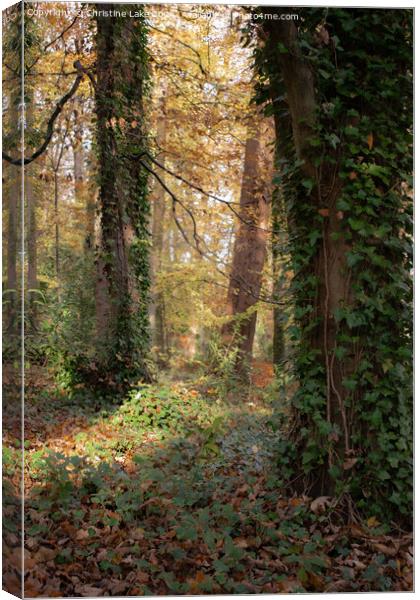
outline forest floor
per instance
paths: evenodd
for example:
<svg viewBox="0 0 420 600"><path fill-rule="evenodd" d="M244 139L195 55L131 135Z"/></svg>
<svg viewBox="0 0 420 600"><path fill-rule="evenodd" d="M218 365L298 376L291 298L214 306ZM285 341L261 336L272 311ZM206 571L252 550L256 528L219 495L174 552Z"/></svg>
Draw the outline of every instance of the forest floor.
<svg viewBox="0 0 420 600"><path fill-rule="evenodd" d="M252 393L246 397L229 394L206 378L175 381L168 378L160 384L136 387L121 404L112 404L90 400L82 388L70 397L43 386L33 385L27 397L25 416L25 596L105 596L226 593L259 593L412 590L412 537L375 520L345 524L324 500L291 495L281 485L277 458L280 429L268 391L273 384L270 369L263 364L255 370ZM3 431L4 515L4 584L9 591L19 591L18 571L21 562L18 533L19 445L20 418L12 407L5 407Z"/></svg>

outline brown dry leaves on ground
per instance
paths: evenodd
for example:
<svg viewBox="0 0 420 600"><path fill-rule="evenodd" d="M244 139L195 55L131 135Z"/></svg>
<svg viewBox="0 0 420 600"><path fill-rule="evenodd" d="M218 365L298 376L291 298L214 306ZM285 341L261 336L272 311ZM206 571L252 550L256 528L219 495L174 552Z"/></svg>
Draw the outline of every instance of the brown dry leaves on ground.
<svg viewBox="0 0 420 600"><path fill-rule="evenodd" d="M58 395L50 402L52 409L46 412L36 393L26 406L31 422L26 442L25 551L25 596L32 597L241 593L330 592L412 590L412 536L373 520L350 524L343 522L331 498L288 497L287 490L281 487L275 461L276 436L268 425L270 411L254 402L235 408L215 402L213 389L206 399L204 390L177 386L163 390L149 387L124 408L115 406L103 413L96 406L80 403L77 408ZM20 456L14 441L16 419L5 421L6 475L4 546L4 584L11 593L18 593L20 564L18 481L15 469ZM163 413L172 402L187 414L185 422L179 420L179 410ZM150 423L148 407L152 407L161 420ZM270 379L262 367L256 378Z"/></svg>

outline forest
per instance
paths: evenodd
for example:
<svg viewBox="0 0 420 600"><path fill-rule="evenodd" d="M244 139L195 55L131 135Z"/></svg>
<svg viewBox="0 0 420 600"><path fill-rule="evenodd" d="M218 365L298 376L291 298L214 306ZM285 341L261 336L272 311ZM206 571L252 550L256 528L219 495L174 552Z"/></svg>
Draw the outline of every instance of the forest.
<svg viewBox="0 0 420 600"><path fill-rule="evenodd" d="M395 591L413 590L412 490L413 486L412 309L413 9L391 9L64 2L21 2L3 11L3 589L19 597L70 597Z"/></svg>

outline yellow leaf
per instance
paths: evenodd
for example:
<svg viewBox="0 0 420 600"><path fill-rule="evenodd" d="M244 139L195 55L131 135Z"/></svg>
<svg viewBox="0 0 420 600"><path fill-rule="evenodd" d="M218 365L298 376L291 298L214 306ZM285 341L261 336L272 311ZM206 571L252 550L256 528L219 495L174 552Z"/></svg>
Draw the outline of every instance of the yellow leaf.
<svg viewBox="0 0 420 600"><path fill-rule="evenodd" d="M367 143L370 151L372 149L373 145L373 133L369 133L367 137Z"/></svg>
<svg viewBox="0 0 420 600"><path fill-rule="evenodd" d="M373 528L379 526L380 524L380 522L375 518L377 517L370 517L367 521L367 525L369 528Z"/></svg>

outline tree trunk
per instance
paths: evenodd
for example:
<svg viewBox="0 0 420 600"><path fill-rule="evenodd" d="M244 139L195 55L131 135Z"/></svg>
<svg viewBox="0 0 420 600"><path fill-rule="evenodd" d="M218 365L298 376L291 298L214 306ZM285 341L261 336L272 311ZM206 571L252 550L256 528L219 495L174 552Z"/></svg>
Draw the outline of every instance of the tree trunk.
<svg viewBox="0 0 420 600"><path fill-rule="evenodd" d="M8 164L6 173L9 173L10 181L10 185L8 203L8 221L7 244L7 297L8 303L6 311L6 332L12 337L18 334L18 323L17 319L19 308L19 299L18 295L20 286L20 282L18 283L18 253L20 214L20 209L22 200L21 195L21 176L20 169ZM12 90L10 97L10 122L13 126L19 122L20 116L18 105L19 102L16 90ZM19 148L18 141L13 142Z"/></svg>
<svg viewBox="0 0 420 600"><path fill-rule="evenodd" d="M147 310L149 279L148 234L147 230L149 209L146 197L146 176L135 153L144 145L142 95L146 56L144 46L144 25L141 19L97 17L97 75L96 98L98 158L100 175L99 197L100 219L100 238L97 261L97 288L96 293L97 307L98 361L118 378L121 373L136 372L146 377L145 359L148 346L148 317ZM116 10L118 5L100 5L100 10Z"/></svg>
<svg viewBox="0 0 420 600"><path fill-rule="evenodd" d="M258 301L262 282L262 274L266 253L266 243L267 235L265 229L267 224L268 206L260 176L259 165L260 144L258 138L250 135L246 143L243 175L240 200L240 219L235 239L227 300L227 314L232 317L222 330L222 334L226 342L235 338L238 346L237 369L239 375L248 380L256 323L257 313L253 308Z"/></svg>
<svg viewBox="0 0 420 600"><path fill-rule="evenodd" d="M31 168L25 167L25 187L27 208L28 220L28 239L27 243L28 251L28 259L27 268L29 307L28 313L30 325L32 330L36 330L37 324L37 295L38 285L37 262L37 229L36 206L36 196L31 176Z"/></svg>
<svg viewBox="0 0 420 600"><path fill-rule="evenodd" d="M6 284L8 305L7 303L6 331L11 335L17 332L17 312L18 308L17 287L17 256L18 234L18 209L20 201L20 184L19 169L12 166L8 166L8 170L12 179L11 186L8 196L8 219L7 242L7 282Z"/></svg>
<svg viewBox="0 0 420 600"><path fill-rule="evenodd" d="M272 228L271 237L272 259L273 289L273 297L275 302L281 302L284 287L281 280L283 263L282 259L284 255L285 227L285 209L280 190L276 189L273 193L272 198ZM284 309L278 304L273 307L273 364L279 368L282 366L286 356L285 339L285 318Z"/></svg>
<svg viewBox="0 0 420 600"><path fill-rule="evenodd" d="M287 104L282 101L282 110L276 110L274 114L275 142L274 165L275 176L274 187L272 194L272 224L271 239L273 283L273 296L276 302L281 302L282 296L285 291L284 278L285 256L289 230L284 194L281 183L283 173L282 162L290 155L289 146L292 133L291 121L287 109ZM279 368L283 366L286 355L285 325L287 319L283 305L278 304L273 307L273 364ZM273 83L270 87L270 95L273 103L278 103L282 93Z"/></svg>
<svg viewBox="0 0 420 600"><path fill-rule="evenodd" d="M95 201L92 189L86 196L86 182L85 151L83 145L83 128L81 123L78 123L79 116L77 112L75 115L76 130L72 145L74 170L74 195L76 203L81 206L85 203L86 211L86 234L84 246L86 252L88 253L94 248L95 242Z"/></svg>
<svg viewBox="0 0 420 600"><path fill-rule="evenodd" d="M55 270L57 281L58 290L60 286L59 278L60 276L60 263L59 240L59 193L58 172L57 168L54 172L54 210L55 232Z"/></svg>
<svg viewBox="0 0 420 600"><path fill-rule="evenodd" d="M266 25L272 50L280 46L287 48L289 52L278 52L274 50L272 55L277 62L277 68L282 77L285 88L293 135L294 148L298 159L302 161L300 169L302 177L315 184L309 194L309 204L313 205L315 214L323 214L322 239L319 250L314 257L312 264L307 266L308 277L315 273L318 282L318 289L313 304L313 312L307 316L307 323L312 322L319 323L303 336L314 353L320 356L320 360L325 369L326 397L325 417L330 426L336 426L342 433L334 449L344 458L349 452L349 443L348 420L345 407L347 393L343 385L343 381L348 371L343 364L339 365L334 356L338 329L334 315L344 302L349 303L349 276L346 258L347 248L340 233L339 212L336 205L340 191L340 182L332 176L333 168L329 162L323 165L321 178L315 162L314 150L311 143L315 135L317 120L316 114L317 108L313 75L310 65L302 58L297 40L297 28L293 22L282 21ZM336 483L328 474L333 460L331 454L328 462L322 466L315 478L316 483L312 493L321 494L332 494ZM327 205L322 193L325 188L329 190ZM308 205L308 197L303 200ZM292 221L292 235L294 225Z"/></svg>
<svg viewBox="0 0 420 600"><path fill-rule="evenodd" d="M150 314L152 333L152 343L162 355L166 352L165 325L164 295L161 291L156 289L156 277L162 267L162 260L164 241L164 227L166 208L166 193L163 187L157 181L154 190L154 195L152 217L152 234L151 269L151 291ZM163 117L158 121L157 130L157 141L159 148L164 148L166 137L166 127L165 118ZM165 155L159 157L161 165L165 166ZM161 106L162 112L164 115L164 99L162 99ZM160 176L163 181L165 180L165 174L163 170Z"/></svg>

